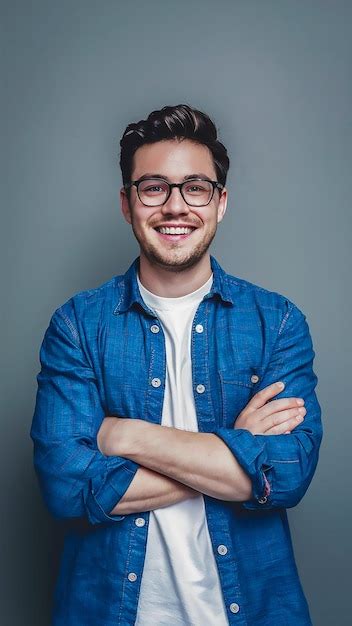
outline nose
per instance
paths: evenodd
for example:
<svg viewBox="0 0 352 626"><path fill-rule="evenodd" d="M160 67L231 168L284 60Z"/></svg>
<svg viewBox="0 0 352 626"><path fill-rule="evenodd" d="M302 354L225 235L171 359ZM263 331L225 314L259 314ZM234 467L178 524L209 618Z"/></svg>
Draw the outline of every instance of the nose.
<svg viewBox="0 0 352 626"><path fill-rule="evenodd" d="M163 214L189 214L190 208L184 200L181 193L180 189L176 187L171 189L171 193L166 203L162 205L161 210Z"/></svg>

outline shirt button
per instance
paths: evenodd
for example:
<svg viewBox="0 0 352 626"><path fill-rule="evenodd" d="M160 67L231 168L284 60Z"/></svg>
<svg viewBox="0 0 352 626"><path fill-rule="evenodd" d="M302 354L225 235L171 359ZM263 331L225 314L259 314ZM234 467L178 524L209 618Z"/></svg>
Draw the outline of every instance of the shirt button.
<svg viewBox="0 0 352 626"><path fill-rule="evenodd" d="M128 580L132 582L135 582L137 579L137 574L133 572L130 572L128 575Z"/></svg>
<svg viewBox="0 0 352 626"><path fill-rule="evenodd" d="M204 393L205 389L205 386L202 384L198 384L196 388L197 393L201 394Z"/></svg>
<svg viewBox="0 0 352 626"><path fill-rule="evenodd" d="M224 555L227 554L228 550L226 546L222 544L217 547L217 550L220 555Z"/></svg>
<svg viewBox="0 0 352 626"><path fill-rule="evenodd" d="M238 613L240 609L239 605L236 603L231 603L230 607L230 611L233 613Z"/></svg>
<svg viewBox="0 0 352 626"><path fill-rule="evenodd" d="M136 518L135 521L135 525L139 527L143 527L145 525L145 521L144 518Z"/></svg>
<svg viewBox="0 0 352 626"><path fill-rule="evenodd" d="M160 329L158 325L153 324L150 328L151 332L155 334L159 332Z"/></svg>
<svg viewBox="0 0 352 626"><path fill-rule="evenodd" d="M259 376L254 374L254 375L251 376L251 382L253 383L257 383L259 380Z"/></svg>
<svg viewBox="0 0 352 626"><path fill-rule="evenodd" d="M197 324L195 328L196 332L198 333L202 333L204 329L202 324Z"/></svg>
<svg viewBox="0 0 352 626"><path fill-rule="evenodd" d="M153 378L151 382L152 386L156 388L160 386L161 384L161 380L158 378Z"/></svg>

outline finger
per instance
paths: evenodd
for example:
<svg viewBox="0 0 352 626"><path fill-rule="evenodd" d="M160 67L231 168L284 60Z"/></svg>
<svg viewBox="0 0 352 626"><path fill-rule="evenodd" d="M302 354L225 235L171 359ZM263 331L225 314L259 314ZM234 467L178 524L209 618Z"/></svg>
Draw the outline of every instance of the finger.
<svg viewBox="0 0 352 626"><path fill-rule="evenodd" d="M257 411L257 418L263 419L269 415L275 413L289 409L298 408L304 405L304 399L295 397L291 397L289 398L280 398L282 399L268 401L266 405Z"/></svg>
<svg viewBox="0 0 352 626"><path fill-rule="evenodd" d="M279 381L268 386L256 393L251 399L247 405L249 407L256 409L260 408L266 404L270 399L279 393L282 392L285 386L283 382Z"/></svg>
<svg viewBox="0 0 352 626"><path fill-rule="evenodd" d="M271 414L264 418L261 423L263 426L264 432L276 426L282 426L289 420L293 419L297 417L303 417L306 413L305 407L295 408L286 410ZM284 430L281 431L284 432Z"/></svg>
<svg viewBox="0 0 352 626"><path fill-rule="evenodd" d="M291 431L304 421L304 415L298 415L287 419L284 423L277 424L267 430L262 434L267 435L273 435L286 434L288 430Z"/></svg>

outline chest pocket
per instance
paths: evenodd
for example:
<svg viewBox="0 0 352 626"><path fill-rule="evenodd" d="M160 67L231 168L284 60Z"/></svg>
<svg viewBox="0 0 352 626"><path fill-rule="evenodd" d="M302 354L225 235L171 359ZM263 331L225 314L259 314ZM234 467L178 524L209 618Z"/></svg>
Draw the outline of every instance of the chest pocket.
<svg viewBox="0 0 352 626"><path fill-rule="evenodd" d="M228 428L233 428L235 420L248 403L255 393L260 381L260 374L254 369L247 368L242 370L236 370L233 377L230 377L228 372L219 372L221 384L222 410L222 422L221 426Z"/></svg>

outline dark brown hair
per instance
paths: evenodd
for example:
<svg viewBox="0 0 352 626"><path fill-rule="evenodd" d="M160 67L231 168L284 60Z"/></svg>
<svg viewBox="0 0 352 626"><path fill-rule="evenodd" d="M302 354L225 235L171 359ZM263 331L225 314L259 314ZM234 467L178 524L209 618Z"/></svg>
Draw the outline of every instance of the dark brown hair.
<svg viewBox="0 0 352 626"><path fill-rule="evenodd" d="M121 141L120 165L122 174L123 186L131 181L131 176L134 154L138 148L145 144L155 143L162 140L178 138L191 140L199 144L207 146L211 153L218 181L222 184L226 185L226 178L230 163L226 148L217 138L217 131L215 125L208 115L186 104L181 104L174 106L165 106L160 110L154 111L148 115L147 119L134 123L129 124L123 134Z"/></svg>

